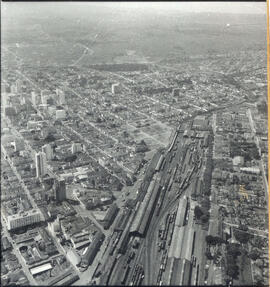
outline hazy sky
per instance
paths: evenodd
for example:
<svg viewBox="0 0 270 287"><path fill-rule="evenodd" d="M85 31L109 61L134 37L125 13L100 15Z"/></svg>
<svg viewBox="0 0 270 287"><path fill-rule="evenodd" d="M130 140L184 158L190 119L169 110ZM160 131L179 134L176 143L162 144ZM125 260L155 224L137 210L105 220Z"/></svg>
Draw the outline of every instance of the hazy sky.
<svg viewBox="0 0 270 287"><path fill-rule="evenodd" d="M27 15L30 11L43 10L44 13L50 13L50 11L56 12L59 8L62 12L70 13L75 8L77 11L90 9L95 6L106 9L129 9L134 11L139 10L151 10L183 12L209 12L230 13L261 14L265 14L267 8L266 2L235 2L233 1L223 2L161 2L90 2L62 2L58 3L54 2L16 2L10 3L6 2L2 2L3 14L10 13L12 8L12 14L17 12L22 13L26 12Z"/></svg>

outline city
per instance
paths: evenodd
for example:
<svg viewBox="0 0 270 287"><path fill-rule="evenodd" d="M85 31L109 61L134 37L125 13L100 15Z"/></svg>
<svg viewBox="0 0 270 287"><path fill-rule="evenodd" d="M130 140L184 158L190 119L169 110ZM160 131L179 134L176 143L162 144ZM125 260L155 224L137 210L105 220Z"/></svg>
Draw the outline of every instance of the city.
<svg viewBox="0 0 270 287"><path fill-rule="evenodd" d="M36 61L33 55L35 50L26 35L24 42L6 35L2 44L1 104L1 285L68 285L192 285L268 285L269 276L268 233L268 162L266 37L257 39L257 49L250 49L246 43L240 50L234 46L226 51L216 48L210 52L170 53L159 61L130 49L109 60L98 54L104 61L91 62L92 57L101 51L95 45L111 45L95 31L93 39L87 45L83 39L71 45L79 53L70 58L68 48L58 60L63 64L51 64L50 50ZM59 32L64 39L66 30L42 34L44 41L50 43ZM246 33L265 35L266 23L264 27L251 26ZM231 24L229 33L242 37L237 24ZM25 45L33 48L28 56L24 53ZM240 22L250 18L239 15Z"/></svg>

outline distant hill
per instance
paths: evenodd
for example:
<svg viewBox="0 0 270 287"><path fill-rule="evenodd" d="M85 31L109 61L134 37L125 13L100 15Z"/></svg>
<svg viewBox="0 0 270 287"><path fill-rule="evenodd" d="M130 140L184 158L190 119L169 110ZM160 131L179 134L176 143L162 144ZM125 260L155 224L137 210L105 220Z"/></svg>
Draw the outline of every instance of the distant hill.
<svg viewBox="0 0 270 287"><path fill-rule="evenodd" d="M9 47L11 51L17 52L18 56L31 65L46 64L68 65L76 62L79 65L86 65L108 63L142 63L162 60L170 57L211 53L224 53L232 51L240 51L266 49L266 16L262 14L250 14L190 13L181 13L169 10L164 11L156 9L152 11L134 10L130 11L125 8L119 9L110 9L95 5L87 9L73 9L65 2L65 9L39 9L34 5L27 3L30 10L22 9L8 14L2 25L3 35L2 44Z"/></svg>

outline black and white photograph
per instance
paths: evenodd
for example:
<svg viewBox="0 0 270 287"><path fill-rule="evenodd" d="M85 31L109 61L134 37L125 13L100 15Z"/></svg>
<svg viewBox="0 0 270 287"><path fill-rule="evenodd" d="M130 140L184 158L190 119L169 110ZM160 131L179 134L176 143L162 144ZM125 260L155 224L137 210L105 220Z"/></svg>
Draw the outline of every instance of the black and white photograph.
<svg viewBox="0 0 270 287"><path fill-rule="evenodd" d="M267 50L269 46L266 2L212 2L174 1L146 2L124 1L60 1L2 1L1 6L1 286L88 286L92 285L125 286L269 286L268 191L268 121Z"/></svg>

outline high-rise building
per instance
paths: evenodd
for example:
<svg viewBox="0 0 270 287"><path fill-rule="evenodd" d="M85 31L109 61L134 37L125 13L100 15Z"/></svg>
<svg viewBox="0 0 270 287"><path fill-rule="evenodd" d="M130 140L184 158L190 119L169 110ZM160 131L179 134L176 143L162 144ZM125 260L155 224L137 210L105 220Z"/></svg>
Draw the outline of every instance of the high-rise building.
<svg viewBox="0 0 270 287"><path fill-rule="evenodd" d="M11 88L11 92L12 94L16 94L17 93L17 89L16 85L12 84L10 88Z"/></svg>
<svg viewBox="0 0 270 287"><path fill-rule="evenodd" d="M65 119L66 117L66 111L62 109L58 109L60 110L56 110L56 119Z"/></svg>
<svg viewBox="0 0 270 287"><path fill-rule="evenodd" d="M24 150L24 141L22 139L18 138L16 140L15 138L14 145L14 150L16 151L20 151Z"/></svg>
<svg viewBox="0 0 270 287"><path fill-rule="evenodd" d="M64 91L60 89L56 89L56 93L58 97L58 101L59 105L64 105L65 103L65 93Z"/></svg>
<svg viewBox="0 0 270 287"><path fill-rule="evenodd" d="M66 187L65 180L63 179L59 179L61 180L56 179L53 187L54 192L55 196L55 200L58 202L62 202L62 201L66 200L67 196L66 195Z"/></svg>
<svg viewBox="0 0 270 287"><path fill-rule="evenodd" d="M26 104L26 99L25 94L20 94L20 104L22 105Z"/></svg>
<svg viewBox="0 0 270 287"><path fill-rule="evenodd" d="M41 102L41 98L40 96L37 92L33 91L31 93L32 103L34 106L38 106Z"/></svg>
<svg viewBox="0 0 270 287"><path fill-rule="evenodd" d="M11 92L10 85L7 83L2 83L2 89L3 93L10 93Z"/></svg>
<svg viewBox="0 0 270 287"><path fill-rule="evenodd" d="M26 212L18 213L20 214L15 214L7 216L7 226L8 230L12 230L14 229L23 227L43 221L42 220L42 216L40 211L36 209L31 209Z"/></svg>
<svg viewBox="0 0 270 287"><path fill-rule="evenodd" d="M42 90L41 92L41 96L45 96L45 95L49 96L50 95L50 91L45 89L46 90Z"/></svg>
<svg viewBox="0 0 270 287"><path fill-rule="evenodd" d="M173 88L172 95L174 97L178 97L180 92L180 89L179 88L175 88L174 90Z"/></svg>
<svg viewBox="0 0 270 287"><path fill-rule="evenodd" d="M43 105L47 105L47 104L49 97L49 96L45 94L46 95L41 95L41 102Z"/></svg>
<svg viewBox="0 0 270 287"><path fill-rule="evenodd" d="M78 152L81 152L83 149L83 145L80 143L73 143L72 145L71 152L72 150L72 154L74 154Z"/></svg>
<svg viewBox="0 0 270 287"><path fill-rule="evenodd" d="M46 158L46 154L43 152L38 152L40 153L36 153L35 159L36 167L36 176L37 178L41 178L43 176L47 173L47 167Z"/></svg>
<svg viewBox="0 0 270 287"><path fill-rule="evenodd" d="M54 106L50 106L48 109L49 114L52 116L54 116L56 112L56 107Z"/></svg>
<svg viewBox="0 0 270 287"><path fill-rule="evenodd" d="M23 82L22 80L18 79L17 79L15 83L17 92L20 93L22 92Z"/></svg>
<svg viewBox="0 0 270 287"><path fill-rule="evenodd" d="M53 156L53 150L50 144L47 144L43 146L42 149L42 153L43 151L46 155L46 160L52 160Z"/></svg>

